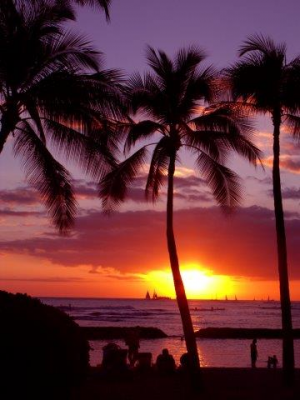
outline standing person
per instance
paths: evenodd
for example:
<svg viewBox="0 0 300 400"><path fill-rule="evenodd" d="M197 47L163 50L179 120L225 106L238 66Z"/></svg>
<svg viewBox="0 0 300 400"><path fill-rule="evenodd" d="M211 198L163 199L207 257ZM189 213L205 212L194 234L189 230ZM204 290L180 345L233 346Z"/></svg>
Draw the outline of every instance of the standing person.
<svg viewBox="0 0 300 400"><path fill-rule="evenodd" d="M252 368L256 368L256 363L258 354L257 347L257 339L253 339L253 340L250 346L251 362L251 364Z"/></svg>
<svg viewBox="0 0 300 400"><path fill-rule="evenodd" d="M139 339L139 333L138 329L131 329L130 331L129 329L127 336L125 340L125 343L128 347L128 357L131 368L132 367L134 366L136 359L137 361L138 350L140 346Z"/></svg>

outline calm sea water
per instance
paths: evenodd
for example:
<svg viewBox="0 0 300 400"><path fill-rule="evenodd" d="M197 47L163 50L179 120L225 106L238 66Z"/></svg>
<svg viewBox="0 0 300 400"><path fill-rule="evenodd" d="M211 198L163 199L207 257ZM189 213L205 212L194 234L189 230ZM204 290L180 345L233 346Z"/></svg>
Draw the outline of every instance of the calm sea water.
<svg viewBox="0 0 300 400"><path fill-rule="evenodd" d="M176 301L160 300L153 301L124 299L92 299L42 298L44 303L58 307L63 307L68 314L73 317L80 326L144 326L160 328L171 337L165 339L147 340L142 340L140 351L148 351L152 352L154 360L163 348L168 348L178 364L181 353L185 353L185 343L181 340L182 332L181 322ZM207 327L262 328L281 328L280 303L273 301L268 302L258 301L213 301L193 300L189 302L195 330ZM198 339L198 347L202 366L213 367L250 367L249 349L250 340L234 340ZM276 354L281 366L281 340L258 340L258 347L259 356L257 366L264 367L268 356ZM90 364L95 365L100 364L102 357L102 348L108 341L91 341ZM292 307L294 328L300 328L300 302L293 302ZM296 365L300 368L300 340L295 340L295 349ZM121 346L125 347L124 341L114 341ZM212 307L222 309L211 311Z"/></svg>

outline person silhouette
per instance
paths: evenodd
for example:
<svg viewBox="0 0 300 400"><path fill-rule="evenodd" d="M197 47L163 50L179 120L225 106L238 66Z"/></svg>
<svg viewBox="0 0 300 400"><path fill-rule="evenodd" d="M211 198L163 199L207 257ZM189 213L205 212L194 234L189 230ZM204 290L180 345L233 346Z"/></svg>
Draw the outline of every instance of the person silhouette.
<svg viewBox="0 0 300 400"><path fill-rule="evenodd" d="M274 368L276 369L278 364L278 360L276 355L273 355L273 357L271 356L268 357L267 366L269 369L273 367Z"/></svg>
<svg viewBox="0 0 300 400"><path fill-rule="evenodd" d="M258 355L257 346L257 339L253 339L253 340L250 346L251 364L252 368L256 368L256 364Z"/></svg>
<svg viewBox="0 0 300 400"><path fill-rule="evenodd" d="M136 327L135 329L130 329L127 334L127 336L125 339L125 343L128 347L128 356L129 362L131 367L133 367L138 356L138 351L140 346L139 339L139 331Z"/></svg>
<svg viewBox="0 0 300 400"><path fill-rule="evenodd" d="M179 367L181 371L188 371L189 369L190 360L189 357L188 353L183 353L180 358L180 367Z"/></svg>
<svg viewBox="0 0 300 400"><path fill-rule="evenodd" d="M173 373L175 371L176 367L175 361L173 356L170 354L169 353L168 349L163 349L161 354L157 356L156 367L158 372L165 374Z"/></svg>

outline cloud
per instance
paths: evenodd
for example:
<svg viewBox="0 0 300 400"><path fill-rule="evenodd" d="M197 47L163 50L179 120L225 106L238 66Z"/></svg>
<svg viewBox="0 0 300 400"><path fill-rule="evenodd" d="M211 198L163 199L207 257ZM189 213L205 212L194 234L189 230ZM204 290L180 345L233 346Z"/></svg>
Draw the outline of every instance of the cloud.
<svg viewBox="0 0 300 400"><path fill-rule="evenodd" d="M300 156L282 155L280 159L280 165L281 169L289 172L299 174L300 172ZM262 160L262 161L265 166L272 167L273 163L273 156L271 156Z"/></svg>
<svg viewBox="0 0 300 400"><path fill-rule="evenodd" d="M0 190L0 202L5 203L10 205L27 206L29 206L34 205L41 202L38 192L31 188L17 187L16 189L12 190Z"/></svg>
<svg viewBox="0 0 300 400"><path fill-rule="evenodd" d="M286 156L281 158L281 162L280 164L282 168L290 172L299 174L300 172L300 157L296 156Z"/></svg>
<svg viewBox="0 0 300 400"><path fill-rule="evenodd" d="M98 197L98 193L97 186L95 183L91 182L87 182L80 180L73 180L73 185L75 189L75 194L77 198L82 199L94 199Z"/></svg>
<svg viewBox="0 0 300 400"><path fill-rule="evenodd" d="M43 214L42 212L30 211L17 211L9 209L0 209L0 216L19 217L29 217L38 216L42 216Z"/></svg>
<svg viewBox="0 0 300 400"><path fill-rule="evenodd" d="M91 270L88 272L91 274L101 275L102 276L106 279L110 279L122 281L138 282L142 282L144 281L143 277L138 275L139 274L123 274L116 270L112 268L105 268L101 266L92 266Z"/></svg>
<svg viewBox="0 0 300 400"><path fill-rule="evenodd" d="M0 277L0 283L1 281L8 282L32 282L53 283L75 283L80 282L78 283L84 282L88 282L88 281L82 278L78 277L56 277L36 278L21 278L23 277L16 278L12 278Z"/></svg>
<svg viewBox="0 0 300 400"><path fill-rule="evenodd" d="M264 185L264 186L267 185L272 185L272 178L270 177L259 178L254 176L248 176L247 175L246 180L254 181L253 182Z"/></svg>
<svg viewBox="0 0 300 400"><path fill-rule="evenodd" d="M25 254L45 259L53 263L71 267L82 265L90 265L92 273L99 270L95 267L111 268L121 274L143 274L150 270L168 268L169 264L165 233L165 212L143 211L115 213L108 217L97 211L92 211L78 218L73 237L63 238L44 236L22 240L2 242L0 248L3 252ZM179 257L182 263L197 262L205 268L210 268L216 273L237 276L259 277L263 279L277 279L277 270L275 224L273 211L265 208L253 207L239 209L231 216L226 216L216 207L179 210L175 212L174 218ZM291 275L293 279L300 278L298 263L300 256L300 222L298 214L286 212L286 223Z"/></svg>
<svg viewBox="0 0 300 400"><path fill-rule="evenodd" d="M288 199L299 200L300 198L300 189L296 188L284 188L282 191L283 198Z"/></svg>

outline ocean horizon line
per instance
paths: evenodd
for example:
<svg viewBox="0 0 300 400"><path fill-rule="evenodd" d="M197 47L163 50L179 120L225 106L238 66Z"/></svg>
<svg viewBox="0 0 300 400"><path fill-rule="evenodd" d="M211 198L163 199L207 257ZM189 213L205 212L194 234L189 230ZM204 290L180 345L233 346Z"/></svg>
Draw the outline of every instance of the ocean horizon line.
<svg viewBox="0 0 300 400"><path fill-rule="evenodd" d="M161 302L176 301L176 298L162 299L150 299L148 300L143 297L103 297L75 296L41 296L31 296L38 299L63 299L68 300L66 299L73 300L75 299L80 300L109 300L124 301L143 300L151 302ZM274 302L278 302L281 300L277 299L236 299L232 298L224 299L214 299L192 298L188 298L188 301L196 301L219 302L267 302L271 303ZM300 299L296 299L291 302L300 302Z"/></svg>

